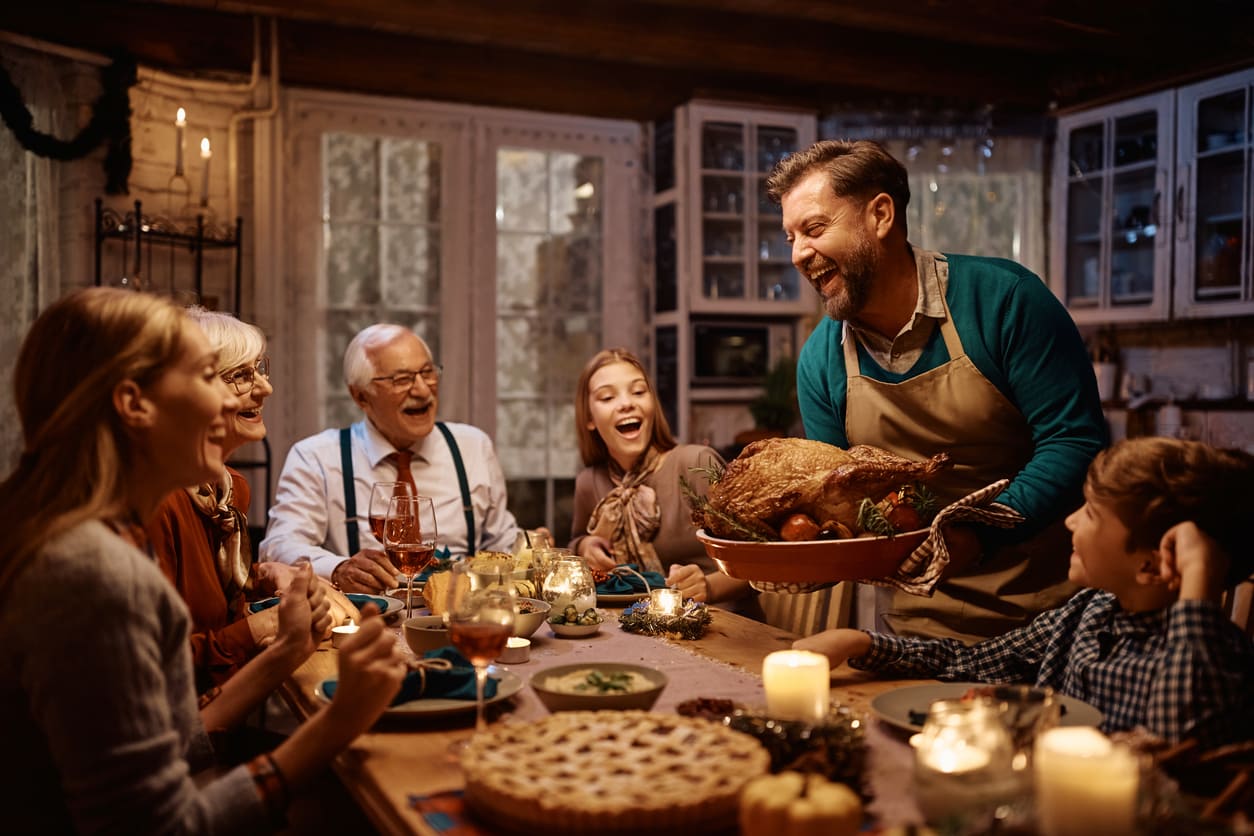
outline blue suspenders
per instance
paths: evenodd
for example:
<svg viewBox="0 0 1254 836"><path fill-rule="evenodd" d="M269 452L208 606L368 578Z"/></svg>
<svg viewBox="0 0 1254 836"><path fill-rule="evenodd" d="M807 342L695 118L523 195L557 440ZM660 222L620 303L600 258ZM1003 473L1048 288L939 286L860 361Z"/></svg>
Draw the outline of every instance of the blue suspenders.
<svg viewBox="0 0 1254 836"><path fill-rule="evenodd" d="M360 550L359 531L357 517L351 450L351 428L341 428L340 433L341 460L345 506L347 543L350 557ZM473 555L477 549L476 530L468 480L463 460L458 446L451 432L443 422L436 422L436 426L444 437L453 459L457 474L467 529L468 552Z"/></svg>

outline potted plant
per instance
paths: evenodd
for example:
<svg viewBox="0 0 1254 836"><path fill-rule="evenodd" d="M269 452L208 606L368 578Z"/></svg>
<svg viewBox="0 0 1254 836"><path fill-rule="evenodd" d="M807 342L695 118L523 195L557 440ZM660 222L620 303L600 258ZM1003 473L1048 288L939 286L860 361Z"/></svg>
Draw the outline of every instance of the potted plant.
<svg viewBox="0 0 1254 836"><path fill-rule="evenodd" d="M795 361L791 358L783 357L764 376L762 394L749 403L748 408L755 424L755 430L738 436L737 441L748 434L753 436L750 440L786 435L796 422L798 415L796 391L796 372Z"/></svg>

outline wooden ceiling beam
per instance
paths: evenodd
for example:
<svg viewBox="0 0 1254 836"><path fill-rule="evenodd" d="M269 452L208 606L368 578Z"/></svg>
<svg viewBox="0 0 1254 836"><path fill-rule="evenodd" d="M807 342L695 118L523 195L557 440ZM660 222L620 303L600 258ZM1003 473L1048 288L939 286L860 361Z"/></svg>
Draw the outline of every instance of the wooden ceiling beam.
<svg viewBox="0 0 1254 836"><path fill-rule="evenodd" d="M913 92L921 79L963 95L964 88L986 89L990 96L1015 98L1021 90L1043 87L1044 74L1032 57L1020 50L976 51L957 44L863 31L831 24L800 25L778 13L770 18L726 12L714 19L706 9L623 0L574 3L564 0L426 0L420 3L398 3L393 0L177 0L172 6L211 8L409 35L429 40L474 45L494 45L542 55L724 74L747 74L790 81L811 76L815 81L901 93Z"/></svg>

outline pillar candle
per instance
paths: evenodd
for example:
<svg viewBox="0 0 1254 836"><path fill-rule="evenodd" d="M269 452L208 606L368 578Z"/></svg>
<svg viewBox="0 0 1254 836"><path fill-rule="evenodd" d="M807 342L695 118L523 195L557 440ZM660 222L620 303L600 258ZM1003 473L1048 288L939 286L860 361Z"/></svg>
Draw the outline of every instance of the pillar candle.
<svg viewBox="0 0 1254 836"><path fill-rule="evenodd" d="M177 111L176 120L176 151L175 176L182 176L184 172L184 153L186 118L186 114L184 108L180 107Z"/></svg>
<svg viewBox="0 0 1254 836"><path fill-rule="evenodd" d="M210 163L212 154L208 137L203 137L200 145L203 164L203 174L201 195L200 202L202 206L208 205Z"/></svg>
<svg viewBox="0 0 1254 836"><path fill-rule="evenodd" d="M1139 765L1134 755L1124 747L1117 746L1095 729L1087 727L1063 727L1048 730L1038 737L1035 746L1034 762L1039 822L1044 836L1067 836L1096 833L1112 836L1134 833L1139 776Z"/></svg>
<svg viewBox="0 0 1254 836"><path fill-rule="evenodd" d="M825 717L828 710L830 690L830 671L828 659L823 655L807 651L786 650L771 653L764 659L762 673L767 705L767 713L774 718L817 722Z"/></svg>

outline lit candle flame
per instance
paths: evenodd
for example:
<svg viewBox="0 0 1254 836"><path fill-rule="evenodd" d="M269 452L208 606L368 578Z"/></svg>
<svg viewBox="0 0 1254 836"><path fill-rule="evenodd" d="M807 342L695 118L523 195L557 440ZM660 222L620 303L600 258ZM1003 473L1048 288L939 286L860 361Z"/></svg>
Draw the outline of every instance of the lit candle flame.
<svg viewBox="0 0 1254 836"><path fill-rule="evenodd" d="M182 127L186 125L186 113L184 108L180 107L177 111L176 118L176 126Z"/></svg>
<svg viewBox="0 0 1254 836"><path fill-rule="evenodd" d="M203 137L200 144L200 153L203 158L210 158L212 153L211 151L210 142L208 137Z"/></svg>

